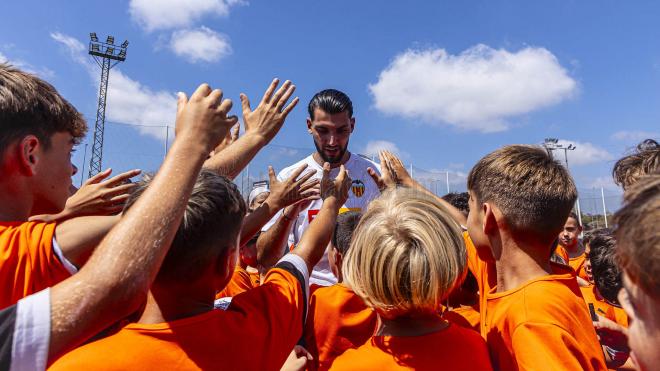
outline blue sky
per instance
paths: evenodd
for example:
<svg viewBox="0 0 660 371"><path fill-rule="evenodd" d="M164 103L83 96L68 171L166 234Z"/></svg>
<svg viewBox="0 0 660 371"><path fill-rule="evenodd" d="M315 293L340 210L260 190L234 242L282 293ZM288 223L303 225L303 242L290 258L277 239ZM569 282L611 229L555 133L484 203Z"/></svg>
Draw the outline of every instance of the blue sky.
<svg viewBox="0 0 660 371"><path fill-rule="evenodd" d="M446 169L450 171L451 189L464 189L464 175L481 156L503 145L513 143L539 143L549 136L578 145L569 155L570 168L581 190L604 186L609 195L617 192L609 177L613 162L643 137L660 137L660 26L660 3L652 1L623 2L617 1L405 1L332 1L266 1L200 0L178 1L133 0L108 2L80 1L5 1L0 6L0 57L46 78L86 116L93 127L98 87L98 70L86 52L90 32L129 40L128 59L111 72L104 164L118 171L135 167L154 171L165 153L165 125L172 125L176 91L191 92L202 81L221 88L238 104L238 93L244 92L256 102L273 76L294 81L302 103L295 109L275 141L251 163L251 175L259 177L271 163L277 170L307 155L314 146L305 128L306 104L316 91L331 87L345 91L354 102L357 123L349 148L354 152L372 154L378 147L395 150L420 178L443 190ZM82 168L84 143L73 159Z"/></svg>

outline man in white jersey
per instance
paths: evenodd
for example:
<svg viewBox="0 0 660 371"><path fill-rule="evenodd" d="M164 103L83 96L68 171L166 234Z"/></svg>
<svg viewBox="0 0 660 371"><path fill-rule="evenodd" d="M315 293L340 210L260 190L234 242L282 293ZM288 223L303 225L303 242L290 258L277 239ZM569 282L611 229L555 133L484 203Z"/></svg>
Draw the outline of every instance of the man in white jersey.
<svg viewBox="0 0 660 371"><path fill-rule="evenodd" d="M344 165L352 181L352 185L348 199L341 209L340 213L351 210L360 211L365 208L369 202L381 193L369 175L367 169L371 168L378 173L379 169L378 165L371 161L348 151L349 139L355 125L352 103L349 97L342 92L334 89L319 91L311 100L308 106L307 128L314 141L316 152L279 172L277 179L282 181L288 178L296 169L306 165L306 172L315 171L315 177L321 179L324 161L330 163L332 168L331 177L337 176L340 165ZM276 262L286 251L299 242L302 235L322 206L322 200L318 199L297 204L278 212L273 219L262 228L262 233L257 242L258 259L262 266L269 266L269 262ZM320 262L315 266L310 279L310 284L329 286L338 282L330 269L326 254Z"/></svg>

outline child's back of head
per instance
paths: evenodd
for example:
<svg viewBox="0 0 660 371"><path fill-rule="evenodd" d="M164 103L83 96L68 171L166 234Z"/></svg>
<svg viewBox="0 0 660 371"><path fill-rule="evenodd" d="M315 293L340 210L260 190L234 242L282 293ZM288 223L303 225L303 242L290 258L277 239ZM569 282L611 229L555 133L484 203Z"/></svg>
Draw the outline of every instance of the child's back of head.
<svg viewBox="0 0 660 371"><path fill-rule="evenodd" d="M562 228L577 198L577 191L573 180L564 166L554 159L544 150L537 146L525 145L510 145L501 148L485 156L473 167L468 176L467 187L477 204L490 203L498 208L511 232L519 237L537 240L549 246Z"/></svg>
<svg viewBox="0 0 660 371"><path fill-rule="evenodd" d="M656 141L652 139L646 139L637 145L633 152L623 157L616 162L613 168L612 174L616 184L621 186L626 189L633 185L640 177L647 175L652 174L660 168L660 144Z"/></svg>
<svg viewBox="0 0 660 371"><path fill-rule="evenodd" d="M365 302L383 316L391 318L411 312L435 312L442 300L463 274L466 262L466 252L460 229L442 205L432 197L410 189L395 189L387 192L370 204L353 236L351 247L345 259L343 267L345 281Z"/></svg>

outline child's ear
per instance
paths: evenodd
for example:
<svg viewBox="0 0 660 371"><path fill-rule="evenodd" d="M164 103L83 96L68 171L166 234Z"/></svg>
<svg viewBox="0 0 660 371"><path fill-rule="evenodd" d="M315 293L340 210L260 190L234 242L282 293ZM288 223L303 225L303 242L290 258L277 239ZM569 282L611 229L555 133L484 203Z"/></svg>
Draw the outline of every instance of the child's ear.
<svg viewBox="0 0 660 371"><path fill-rule="evenodd" d="M22 139L19 143L19 154L18 154L21 166L25 172L30 175L34 175L40 158L40 150L42 145L37 137L33 135L28 135Z"/></svg>
<svg viewBox="0 0 660 371"><path fill-rule="evenodd" d="M493 234L497 230L498 226L497 220L492 206L488 203L483 203L482 206L484 214L483 221L483 230L484 234L489 235Z"/></svg>

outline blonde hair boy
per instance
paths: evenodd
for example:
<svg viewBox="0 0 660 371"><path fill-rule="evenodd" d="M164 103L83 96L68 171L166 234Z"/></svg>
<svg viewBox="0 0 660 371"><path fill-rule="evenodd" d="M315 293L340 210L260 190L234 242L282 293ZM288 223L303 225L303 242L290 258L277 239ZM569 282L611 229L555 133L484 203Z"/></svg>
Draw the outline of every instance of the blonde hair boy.
<svg viewBox="0 0 660 371"><path fill-rule="evenodd" d="M488 352L483 339L476 332L445 322L437 312L442 300L462 277L466 264L466 253L459 226L440 203L431 196L409 189L401 188L387 191L370 204L355 232L342 268L346 284L371 307L378 313L380 320L376 333L367 343L356 349L349 350L335 360L330 369L431 369L444 367L448 369L491 369Z"/></svg>

